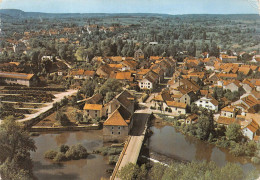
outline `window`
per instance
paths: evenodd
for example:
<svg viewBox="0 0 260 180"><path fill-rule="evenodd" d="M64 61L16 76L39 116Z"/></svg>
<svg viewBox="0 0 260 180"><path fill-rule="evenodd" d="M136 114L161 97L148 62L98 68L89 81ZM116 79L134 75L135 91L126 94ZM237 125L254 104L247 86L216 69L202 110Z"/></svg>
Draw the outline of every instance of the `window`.
<svg viewBox="0 0 260 180"><path fill-rule="evenodd" d="M95 114L95 117L97 117L97 114Z"/></svg>
<svg viewBox="0 0 260 180"><path fill-rule="evenodd" d="M120 127L117 128L120 130Z"/></svg>
<svg viewBox="0 0 260 180"><path fill-rule="evenodd" d="M179 114L181 114L181 111L178 111Z"/></svg>
<svg viewBox="0 0 260 180"><path fill-rule="evenodd" d="M111 134L114 134L112 130Z"/></svg>
<svg viewBox="0 0 260 180"><path fill-rule="evenodd" d="M112 125L111 129L113 130L114 128Z"/></svg>
<svg viewBox="0 0 260 180"><path fill-rule="evenodd" d="M205 102L208 103L208 101Z"/></svg>
<svg viewBox="0 0 260 180"><path fill-rule="evenodd" d="M97 113L97 110L95 110L95 113Z"/></svg>
<svg viewBox="0 0 260 180"><path fill-rule="evenodd" d="M120 135L120 132L117 133Z"/></svg>
<svg viewBox="0 0 260 180"><path fill-rule="evenodd" d="M224 113L224 116L226 116L226 113Z"/></svg>
<svg viewBox="0 0 260 180"><path fill-rule="evenodd" d="M89 113L89 110L86 111Z"/></svg>
<svg viewBox="0 0 260 180"><path fill-rule="evenodd" d="M202 103L202 101L199 102Z"/></svg>
<svg viewBox="0 0 260 180"><path fill-rule="evenodd" d="M150 86L147 87L150 88Z"/></svg>
<svg viewBox="0 0 260 180"><path fill-rule="evenodd" d="M150 85L150 83L147 84Z"/></svg>
<svg viewBox="0 0 260 180"><path fill-rule="evenodd" d="M187 99L188 98L185 98L185 102Z"/></svg>

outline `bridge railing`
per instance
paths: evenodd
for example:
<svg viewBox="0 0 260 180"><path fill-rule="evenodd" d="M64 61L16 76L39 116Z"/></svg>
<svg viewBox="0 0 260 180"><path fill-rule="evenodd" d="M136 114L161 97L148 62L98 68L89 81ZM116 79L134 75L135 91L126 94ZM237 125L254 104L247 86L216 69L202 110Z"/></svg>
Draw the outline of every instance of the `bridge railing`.
<svg viewBox="0 0 260 180"><path fill-rule="evenodd" d="M115 179L121 163L123 158L128 146L131 139L131 137L130 135L127 139L127 140L120 155L115 167L113 172L110 178L110 180L114 180Z"/></svg>

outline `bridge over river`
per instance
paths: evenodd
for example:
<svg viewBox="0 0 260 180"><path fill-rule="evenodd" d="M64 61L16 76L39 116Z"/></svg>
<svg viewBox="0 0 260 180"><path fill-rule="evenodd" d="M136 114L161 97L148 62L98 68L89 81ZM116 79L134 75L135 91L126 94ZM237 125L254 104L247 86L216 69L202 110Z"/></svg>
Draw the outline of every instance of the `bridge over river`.
<svg viewBox="0 0 260 180"><path fill-rule="evenodd" d="M135 165L137 161L142 147L146 132L147 128L147 124L150 119L151 115L151 113L149 114L144 111L136 111L133 117L134 122L133 127L122 151L119 157L118 161L110 178L112 180L118 180L121 178L116 177L118 173L121 169L123 167L129 163L134 163Z"/></svg>

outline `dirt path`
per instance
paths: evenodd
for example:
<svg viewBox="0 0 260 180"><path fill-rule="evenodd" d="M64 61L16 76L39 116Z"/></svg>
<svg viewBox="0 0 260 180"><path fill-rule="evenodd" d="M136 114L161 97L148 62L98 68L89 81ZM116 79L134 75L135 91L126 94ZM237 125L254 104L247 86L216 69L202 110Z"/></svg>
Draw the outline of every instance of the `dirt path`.
<svg viewBox="0 0 260 180"><path fill-rule="evenodd" d="M54 98L53 102L49 103L45 103L46 106L41 108L37 109L38 110L37 112L33 114L27 115L26 116L24 119L18 120L16 121L19 122L25 122L32 119L33 118L37 117L43 113L51 109L52 108L54 103L59 102L65 97L67 97L77 93L77 90L71 89L73 90L68 90L68 91L53 95L55 96L55 100ZM0 123L1 125L1 120Z"/></svg>

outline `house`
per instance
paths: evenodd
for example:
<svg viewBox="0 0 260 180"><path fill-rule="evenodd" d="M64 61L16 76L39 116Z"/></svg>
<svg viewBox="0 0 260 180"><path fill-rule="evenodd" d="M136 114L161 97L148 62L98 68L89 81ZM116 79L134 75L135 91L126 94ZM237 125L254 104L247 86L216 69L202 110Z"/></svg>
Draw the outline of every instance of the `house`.
<svg viewBox="0 0 260 180"><path fill-rule="evenodd" d="M84 111L84 115L89 118L101 118L102 116L102 107L104 107L100 104L90 104L86 103L83 109Z"/></svg>
<svg viewBox="0 0 260 180"><path fill-rule="evenodd" d="M121 63L122 65L122 71L128 71L132 70L135 71L137 67L137 62L136 62L132 60L126 60Z"/></svg>
<svg viewBox="0 0 260 180"><path fill-rule="evenodd" d="M208 81L209 82L212 84L216 84L219 80L219 78L215 72L213 73L209 76Z"/></svg>
<svg viewBox="0 0 260 180"><path fill-rule="evenodd" d="M108 103L104 105L103 110L103 116L107 117L108 116L114 112L119 106L123 106L126 109L132 114L134 113L134 102L135 100L133 95L131 94L126 90L125 90L119 94L109 102Z"/></svg>
<svg viewBox="0 0 260 180"><path fill-rule="evenodd" d="M226 90L230 90L232 92L238 91L242 89L242 86L240 84L241 82L237 80L233 80L229 81L223 81L223 89Z"/></svg>
<svg viewBox="0 0 260 180"><path fill-rule="evenodd" d="M220 117L217 119L217 123L225 126L229 126L231 124L236 123L236 119L231 117L218 116Z"/></svg>
<svg viewBox="0 0 260 180"><path fill-rule="evenodd" d="M164 72L166 72L162 69L161 68L159 65L155 64L155 65L151 67L152 71L157 74L157 75L159 78L159 82L163 81L164 77Z"/></svg>
<svg viewBox="0 0 260 180"><path fill-rule="evenodd" d="M260 55L254 55L251 62L260 62Z"/></svg>
<svg viewBox="0 0 260 180"><path fill-rule="evenodd" d="M135 79L138 80L142 80L145 76L150 70L151 69L141 69L137 70L137 71Z"/></svg>
<svg viewBox="0 0 260 180"><path fill-rule="evenodd" d="M144 54L142 50L140 49L138 49L134 54L134 59L139 60L140 59L144 59Z"/></svg>
<svg viewBox="0 0 260 180"><path fill-rule="evenodd" d="M229 56L225 54L221 54L220 56L220 60L221 59L223 63L236 63L237 61L237 56Z"/></svg>
<svg viewBox="0 0 260 180"><path fill-rule="evenodd" d="M197 114L193 114L191 115L190 115L186 118L185 123L188 124L194 124L198 122L198 115Z"/></svg>
<svg viewBox="0 0 260 180"><path fill-rule="evenodd" d="M244 94L246 95L241 96L239 100L231 104L234 106L235 106L241 110L242 112L241 114L243 115L249 112L250 113L254 113L258 112L259 108L259 100L256 99L253 95L249 94Z"/></svg>
<svg viewBox="0 0 260 180"><path fill-rule="evenodd" d="M102 65L97 69L96 74L98 75L102 78L109 78L111 74L111 73L113 70L110 66L106 65Z"/></svg>
<svg viewBox="0 0 260 180"><path fill-rule="evenodd" d="M222 79L228 79L226 80L233 79L237 79L237 74L233 74L231 73L229 74L222 73L218 74L218 77Z"/></svg>
<svg viewBox="0 0 260 180"><path fill-rule="evenodd" d="M249 124L244 127L242 127L242 131L243 135L247 137L251 140L253 140L256 135L257 130L258 132L259 126L256 122L257 121L251 120L251 122L247 123Z"/></svg>
<svg viewBox="0 0 260 180"><path fill-rule="evenodd" d="M128 136L130 131L133 124L132 118L132 114L128 111L122 106L119 106L107 119L104 123L103 126L103 140L106 142L111 141L120 142L124 142Z"/></svg>
<svg viewBox="0 0 260 180"><path fill-rule="evenodd" d="M39 80L35 74L16 73L14 72L4 72L0 71L0 81L1 83L12 84L16 84L28 86L28 87L35 86L38 84L38 80Z"/></svg>
<svg viewBox="0 0 260 180"><path fill-rule="evenodd" d="M87 98L86 101L87 104L102 104L103 98L102 94L98 93L97 93L91 97Z"/></svg>
<svg viewBox="0 0 260 180"><path fill-rule="evenodd" d="M242 73L247 76L248 75L253 71L248 67L239 67L238 72Z"/></svg>
<svg viewBox="0 0 260 180"><path fill-rule="evenodd" d="M241 84L243 88L246 93L250 93L255 87L248 79L244 79Z"/></svg>
<svg viewBox="0 0 260 180"><path fill-rule="evenodd" d="M153 107L157 108L156 109L164 111L168 106L166 105L166 101L173 101L173 100L169 91L165 90L164 90L161 92L151 100Z"/></svg>
<svg viewBox="0 0 260 180"><path fill-rule="evenodd" d="M187 104L179 102L173 101L166 101L166 104L168 108L168 112L173 112L171 113L176 115L177 113L178 115L182 114L186 114L186 112Z"/></svg>
<svg viewBox="0 0 260 180"><path fill-rule="evenodd" d="M132 82L134 80L134 76L133 78L131 72L117 72L115 78L115 79L123 81L127 81Z"/></svg>
<svg viewBox="0 0 260 180"><path fill-rule="evenodd" d="M115 71L122 71L123 65L121 64L109 64L107 65Z"/></svg>
<svg viewBox="0 0 260 180"><path fill-rule="evenodd" d="M114 63L119 63L123 61L123 57L121 56L114 56L112 57L107 57Z"/></svg>
<svg viewBox="0 0 260 180"><path fill-rule="evenodd" d="M186 79L181 79L172 86L175 87L176 90L176 86L178 90L179 89L181 88L182 89L195 91L193 92L197 93L200 89L200 87L195 81Z"/></svg>
<svg viewBox="0 0 260 180"><path fill-rule="evenodd" d="M236 108L232 106L227 106L221 109L221 113L220 116L234 118L236 114Z"/></svg>
<svg viewBox="0 0 260 180"><path fill-rule="evenodd" d="M210 95L207 95L203 97L196 101L195 100L195 104L199 107L202 107L207 109L210 110L217 112L218 112L218 104L219 104L217 100L215 99Z"/></svg>
<svg viewBox="0 0 260 180"><path fill-rule="evenodd" d="M153 78L150 76L146 76L146 77L141 80L140 80L138 84L139 84L139 88L142 89L151 89L155 88L157 84L157 80Z"/></svg>
<svg viewBox="0 0 260 180"><path fill-rule="evenodd" d="M196 94L190 89L185 89L184 86L181 86L178 88L179 92L177 95L176 93L174 97L174 94L173 97L175 101L184 103L188 105L192 105L190 104L195 101L197 98ZM178 95L182 95L180 96L178 98Z"/></svg>
<svg viewBox="0 0 260 180"><path fill-rule="evenodd" d="M74 77L74 79L85 79L94 78L95 74L95 71L91 71L80 69L78 70L72 70L70 73L70 75Z"/></svg>

